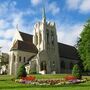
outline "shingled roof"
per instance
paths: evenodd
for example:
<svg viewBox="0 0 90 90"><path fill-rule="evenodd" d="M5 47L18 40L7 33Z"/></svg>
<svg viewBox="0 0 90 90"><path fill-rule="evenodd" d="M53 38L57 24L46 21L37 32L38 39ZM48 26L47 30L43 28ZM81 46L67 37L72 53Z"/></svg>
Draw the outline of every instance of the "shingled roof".
<svg viewBox="0 0 90 90"><path fill-rule="evenodd" d="M33 43L32 39L33 41L33 35L29 34L19 31L20 34L24 42L31 43Z"/></svg>
<svg viewBox="0 0 90 90"><path fill-rule="evenodd" d="M19 31L20 34L23 40L24 41L17 40L13 46L12 46L11 50L19 50L28 52L37 53L38 51L36 47L33 43L33 35L32 35Z"/></svg>
<svg viewBox="0 0 90 90"><path fill-rule="evenodd" d="M59 56L65 58L67 58L75 60L80 60L77 50L75 47L64 44L60 43L58 43L59 51Z"/></svg>
<svg viewBox="0 0 90 90"><path fill-rule="evenodd" d="M27 34L20 31L19 32L20 34L23 39L23 41L17 40L16 42L11 49L12 50L18 50L30 52L35 53L39 52L38 51L35 45L34 46L32 39L33 41L33 35ZM75 47L67 45L62 43L58 43L59 52L59 56L65 58L67 58L75 60L80 60L77 50Z"/></svg>
<svg viewBox="0 0 90 90"><path fill-rule="evenodd" d="M28 52L37 53L38 51L36 47L33 43L25 43L27 42L17 40L16 42L11 49L12 50L19 50Z"/></svg>

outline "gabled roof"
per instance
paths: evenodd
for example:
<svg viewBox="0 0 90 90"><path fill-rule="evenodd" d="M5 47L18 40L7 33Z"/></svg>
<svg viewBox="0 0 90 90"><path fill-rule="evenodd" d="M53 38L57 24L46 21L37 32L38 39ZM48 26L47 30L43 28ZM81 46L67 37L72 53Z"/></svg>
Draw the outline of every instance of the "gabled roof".
<svg viewBox="0 0 90 90"><path fill-rule="evenodd" d="M32 35L19 31L20 34L24 42L31 43L33 43L33 40L32 42L33 38L33 35Z"/></svg>
<svg viewBox="0 0 90 90"><path fill-rule="evenodd" d="M16 42L11 49L11 51L14 50L26 51L27 52L37 53L38 51L36 47L33 43L29 43L22 41L17 40Z"/></svg>
<svg viewBox="0 0 90 90"><path fill-rule="evenodd" d="M76 48L72 46L66 45L67 44L58 43L59 52L59 56L65 58L73 59L76 60L80 60L79 55Z"/></svg>
<svg viewBox="0 0 90 90"><path fill-rule="evenodd" d="M20 31L19 32L20 34L23 40L24 41L17 40L16 42L11 49L12 50L19 50L28 52L37 53L38 51L35 45L34 46L32 39L33 41L33 35L27 34ZM67 45L62 43L58 43L59 55L61 57L75 60L80 60L77 50L75 47Z"/></svg>

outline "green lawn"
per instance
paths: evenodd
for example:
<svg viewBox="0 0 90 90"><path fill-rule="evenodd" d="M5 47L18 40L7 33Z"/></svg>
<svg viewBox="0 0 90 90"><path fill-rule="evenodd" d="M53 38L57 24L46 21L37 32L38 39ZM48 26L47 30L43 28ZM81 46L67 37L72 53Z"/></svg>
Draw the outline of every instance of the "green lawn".
<svg viewBox="0 0 90 90"><path fill-rule="evenodd" d="M79 89L84 90L90 90L90 81L89 81L85 83L78 84L72 85L66 85L60 86L54 87L56 86L49 86L51 87L47 86L41 86L43 87L39 86L36 86L26 85L18 83L16 83L10 79L14 78L12 77L14 76L0 76L0 90L81 90ZM57 78L61 78L67 75L36 75L36 78L43 79ZM89 80L90 78L90 76L87 77ZM85 78L87 78L86 77L82 77Z"/></svg>

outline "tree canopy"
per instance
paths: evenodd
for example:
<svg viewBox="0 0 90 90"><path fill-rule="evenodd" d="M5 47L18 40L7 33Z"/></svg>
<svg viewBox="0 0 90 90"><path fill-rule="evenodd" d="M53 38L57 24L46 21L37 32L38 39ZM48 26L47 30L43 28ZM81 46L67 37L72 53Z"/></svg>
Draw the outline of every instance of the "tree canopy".
<svg viewBox="0 0 90 90"><path fill-rule="evenodd" d="M86 70L90 70L90 20L88 20L86 24L84 26L83 30L80 35L80 38L77 45L78 46L78 50L81 58L81 60L83 60L84 69Z"/></svg>

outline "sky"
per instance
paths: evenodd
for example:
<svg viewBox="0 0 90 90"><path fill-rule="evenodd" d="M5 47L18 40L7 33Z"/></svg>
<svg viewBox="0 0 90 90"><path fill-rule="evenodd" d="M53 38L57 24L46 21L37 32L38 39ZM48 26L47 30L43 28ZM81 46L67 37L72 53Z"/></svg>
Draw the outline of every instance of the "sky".
<svg viewBox="0 0 90 90"><path fill-rule="evenodd" d="M85 24L88 19L90 19L90 0L45 0L46 15L47 21L52 21L56 23L56 25L58 41L59 42L74 46L76 43L79 36L82 31ZM42 20L42 9L43 3L42 5L42 0L0 0L0 46L2 47L1 51L4 52L9 52L11 43L16 31L16 28L17 24L20 31L30 34L33 34L33 27L35 23Z"/></svg>

